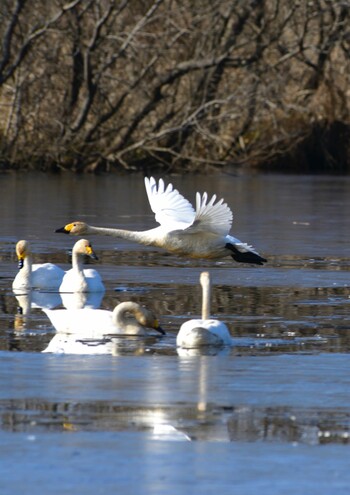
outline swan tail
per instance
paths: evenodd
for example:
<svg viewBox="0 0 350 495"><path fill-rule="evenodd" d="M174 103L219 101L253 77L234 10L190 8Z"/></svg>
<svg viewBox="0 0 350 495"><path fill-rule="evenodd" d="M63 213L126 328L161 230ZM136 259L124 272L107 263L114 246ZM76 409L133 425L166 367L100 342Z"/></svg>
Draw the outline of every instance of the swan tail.
<svg viewBox="0 0 350 495"><path fill-rule="evenodd" d="M238 262L255 264L259 265L263 265L267 260L256 253L252 251L248 251L242 252L237 249L233 244L228 243L224 246L231 251L231 255L234 260Z"/></svg>

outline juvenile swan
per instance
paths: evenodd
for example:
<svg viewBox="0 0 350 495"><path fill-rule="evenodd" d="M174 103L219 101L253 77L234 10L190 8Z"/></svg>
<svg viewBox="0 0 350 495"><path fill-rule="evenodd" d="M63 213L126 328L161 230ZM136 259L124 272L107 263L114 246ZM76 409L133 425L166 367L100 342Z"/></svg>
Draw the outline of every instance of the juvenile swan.
<svg viewBox="0 0 350 495"><path fill-rule="evenodd" d="M59 292L101 292L105 290L102 280L98 272L94 269L83 269L84 256L88 256L95 260L98 259L89 241L85 239L81 239L75 243L72 252L72 268L66 272L59 288Z"/></svg>
<svg viewBox="0 0 350 495"><path fill-rule="evenodd" d="M202 319L192 319L182 324L178 333L176 341L178 347L189 348L194 348L206 345L217 346L228 345L232 345L232 339L227 327L223 322L214 319L210 319L210 277L208 272L202 272L200 276L200 281L202 288Z"/></svg>
<svg viewBox="0 0 350 495"><path fill-rule="evenodd" d="M141 232L91 226L83 222L77 221L66 225L54 232L78 235L99 234L112 236L137 242L141 244L163 248L172 253L191 258L219 259L230 255L235 261L262 265L266 260L259 255L252 247L229 235L232 222L232 212L223 199L216 202L216 194L209 200L206 192L201 195L197 192L196 197L196 212L188 200L186 200L170 183L166 188L163 179L159 180L158 187L155 178L145 178L145 186L151 208L155 215L155 219L161 225L153 229Z"/></svg>
<svg viewBox="0 0 350 495"><path fill-rule="evenodd" d="M12 287L15 290L31 290L29 289L53 290L57 291L62 281L64 274L64 270L52 263L37 264L33 264L32 255L30 247L30 243L26 240L19 240L16 245L16 253L18 261L18 266L19 270L13 282Z"/></svg>
<svg viewBox="0 0 350 495"><path fill-rule="evenodd" d="M165 334L153 312L145 308L134 302L128 301L119 304L111 311L100 309L85 308L83 309L72 309L66 310L62 309L52 310L44 310L53 325L58 332L69 333L80 333L86 336L99 334L146 335L148 329L153 329L162 334Z"/></svg>

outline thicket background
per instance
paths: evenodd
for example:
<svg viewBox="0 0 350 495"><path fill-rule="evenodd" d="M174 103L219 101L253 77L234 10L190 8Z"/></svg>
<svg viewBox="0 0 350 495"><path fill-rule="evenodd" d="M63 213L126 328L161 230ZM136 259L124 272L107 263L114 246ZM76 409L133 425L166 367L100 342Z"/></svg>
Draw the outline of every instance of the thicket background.
<svg viewBox="0 0 350 495"><path fill-rule="evenodd" d="M97 171L159 167L166 171L200 171L227 166L312 172L348 172L350 168L349 86L350 72L350 0L180 0L118 0L74 0L68 3L61 0L2 0L0 6L0 167L5 168L23 168L47 170L68 169L78 171Z"/></svg>

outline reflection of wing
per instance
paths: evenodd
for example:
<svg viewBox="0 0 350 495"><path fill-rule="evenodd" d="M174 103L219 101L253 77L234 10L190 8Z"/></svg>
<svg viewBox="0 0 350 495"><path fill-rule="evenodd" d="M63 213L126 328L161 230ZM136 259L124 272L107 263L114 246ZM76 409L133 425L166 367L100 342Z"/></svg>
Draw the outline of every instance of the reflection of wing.
<svg viewBox="0 0 350 495"><path fill-rule="evenodd" d="M193 224L186 229L186 232L190 233L195 232L210 232L216 234L225 236L229 233L232 223L233 214L227 204L223 202L223 198L216 203L216 195L213 195L209 202L207 193L203 193L202 197L198 192L196 195L196 212Z"/></svg>
<svg viewBox="0 0 350 495"><path fill-rule="evenodd" d="M158 188L155 180L152 176L150 179L145 178L145 185L148 198L152 211L154 212L156 221L168 232L174 230L187 228L193 221L195 217L195 213L193 207L190 202L186 199L170 184L165 188L164 182L161 178L158 183Z"/></svg>

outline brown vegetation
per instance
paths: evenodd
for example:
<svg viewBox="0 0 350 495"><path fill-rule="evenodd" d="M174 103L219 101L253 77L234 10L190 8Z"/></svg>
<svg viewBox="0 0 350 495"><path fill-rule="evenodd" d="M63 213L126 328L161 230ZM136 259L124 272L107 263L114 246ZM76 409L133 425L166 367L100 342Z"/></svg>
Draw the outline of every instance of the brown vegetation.
<svg viewBox="0 0 350 495"><path fill-rule="evenodd" d="M56 170L95 171L117 169L146 169L158 166L165 171L178 170L198 171L213 166L262 167L297 170L302 172L317 171L347 172L350 168L349 114L350 62L350 1L316 0L293 2L285 0L75 0L66 2L62 0L2 0L0 8L0 163L2 167Z"/></svg>

